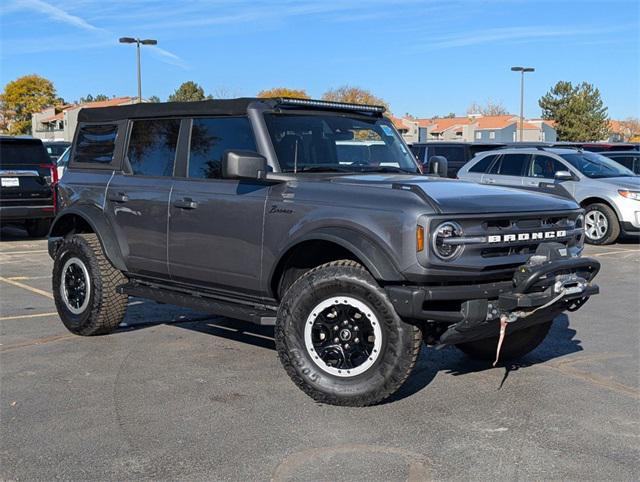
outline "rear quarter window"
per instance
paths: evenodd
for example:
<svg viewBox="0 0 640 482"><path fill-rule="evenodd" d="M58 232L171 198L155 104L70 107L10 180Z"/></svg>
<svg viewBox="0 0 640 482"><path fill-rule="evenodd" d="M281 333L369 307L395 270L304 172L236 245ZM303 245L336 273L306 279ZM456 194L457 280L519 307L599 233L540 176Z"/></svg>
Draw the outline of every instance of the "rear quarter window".
<svg viewBox="0 0 640 482"><path fill-rule="evenodd" d="M469 172L479 173L483 173L487 172L491 164L498 156L497 154L495 155L488 155L477 162L469 169Z"/></svg>
<svg viewBox="0 0 640 482"><path fill-rule="evenodd" d="M90 125L81 125L79 128L74 149L74 153L73 162L87 164L108 165L112 163L114 158L115 145L118 132L118 124L92 124Z"/></svg>

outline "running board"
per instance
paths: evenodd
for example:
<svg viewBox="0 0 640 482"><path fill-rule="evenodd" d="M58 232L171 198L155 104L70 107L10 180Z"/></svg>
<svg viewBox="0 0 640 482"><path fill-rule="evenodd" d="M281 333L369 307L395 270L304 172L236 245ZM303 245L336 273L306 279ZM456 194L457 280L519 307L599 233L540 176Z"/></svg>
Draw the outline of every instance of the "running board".
<svg viewBox="0 0 640 482"><path fill-rule="evenodd" d="M117 287L117 293L154 300L166 304L172 304L186 307L220 316L246 321L258 324L271 326L275 325L277 306L256 305L236 303L230 300L221 300L209 295L195 292L191 293L184 293L180 291L154 286L150 286L135 282L131 282Z"/></svg>

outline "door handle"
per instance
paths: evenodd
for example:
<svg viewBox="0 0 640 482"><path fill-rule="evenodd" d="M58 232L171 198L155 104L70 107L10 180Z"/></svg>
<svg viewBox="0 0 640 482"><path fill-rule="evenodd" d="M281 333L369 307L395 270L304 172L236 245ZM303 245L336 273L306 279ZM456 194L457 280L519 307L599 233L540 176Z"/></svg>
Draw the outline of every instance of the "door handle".
<svg viewBox="0 0 640 482"><path fill-rule="evenodd" d="M129 199L126 193L120 192L116 193L109 193L108 198L111 201L119 203L123 203L128 201Z"/></svg>
<svg viewBox="0 0 640 482"><path fill-rule="evenodd" d="M537 186L535 187L539 186L539 182L537 181L529 181L526 183L530 186Z"/></svg>
<svg viewBox="0 0 640 482"><path fill-rule="evenodd" d="M175 207L183 209L195 209L198 207L198 203L190 198L183 198L183 199L175 201L174 204Z"/></svg>
<svg viewBox="0 0 640 482"><path fill-rule="evenodd" d="M484 181L488 184L493 184L495 183L495 179L489 178L488 178Z"/></svg>

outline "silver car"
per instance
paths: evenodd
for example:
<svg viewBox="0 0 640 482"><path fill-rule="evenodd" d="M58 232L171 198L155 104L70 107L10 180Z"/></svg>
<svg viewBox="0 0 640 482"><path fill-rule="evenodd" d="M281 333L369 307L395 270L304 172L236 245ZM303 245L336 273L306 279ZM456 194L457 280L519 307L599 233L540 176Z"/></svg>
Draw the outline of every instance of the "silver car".
<svg viewBox="0 0 640 482"><path fill-rule="evenodd" d="M585 229L586 241L592 244L609 244L615 242L621 233L628 236L640 236L640 177L625 167L599 154L580 150L563 148L511 148L480 153L459 170L458 178L485 184L491 184L551 192L558 191L560 185L574 197L585 210Z"/></svg>

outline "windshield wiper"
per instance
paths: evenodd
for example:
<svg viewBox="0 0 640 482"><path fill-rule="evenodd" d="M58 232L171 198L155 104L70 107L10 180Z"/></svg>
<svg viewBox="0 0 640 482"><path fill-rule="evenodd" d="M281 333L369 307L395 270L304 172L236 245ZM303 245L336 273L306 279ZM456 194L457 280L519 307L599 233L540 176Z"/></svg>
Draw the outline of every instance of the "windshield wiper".
<svg viewBox="0 0 640 482"><path fill-rule="evenodd" d="M298 173L303 172L352 172L352 169L350 169L334 166L304 166L302 167L298 167L297 171ZM291 170L287 172L295 172Z"/></svg>
<svg viewBox="0 0 640 482"><path fill-rule="evenodd" d="M363 168L361 172L372 173L400 173L417 174L417 170L414 171L393 166L378 166L372 167Z"/></svg>

